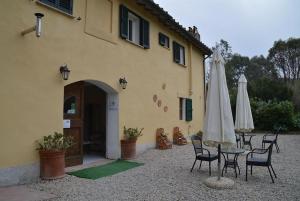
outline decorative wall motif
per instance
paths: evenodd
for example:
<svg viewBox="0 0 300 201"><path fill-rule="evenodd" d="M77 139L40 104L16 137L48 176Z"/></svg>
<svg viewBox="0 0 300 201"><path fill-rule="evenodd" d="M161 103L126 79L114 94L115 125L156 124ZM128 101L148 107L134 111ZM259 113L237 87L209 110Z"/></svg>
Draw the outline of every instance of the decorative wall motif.
<svg viewBox="0 0 300 201"><path fill-rule="evenodd" d="M168 110L168 106L164 106L164 112L167 112Z"/></svg>
<svg viewBox="0 0 300 201"><path fill-rule="evenodd" d="M154 94L153 97L153 102L157 104L156 105L160 108L162 105L162 100L160 99L159 98L157 94ZM161 109L165 112L168 112L168 106L166 105ZM162 90L165 90L167 85L165 84L167 83L163 83L162 86Z"/></svg>
<svg viewBox="0 0 300 201"><path fill-rule="evenodd" d="M157 102L158 107L161 107L162 103L161 99L160 101L159 99Z"/></svg>

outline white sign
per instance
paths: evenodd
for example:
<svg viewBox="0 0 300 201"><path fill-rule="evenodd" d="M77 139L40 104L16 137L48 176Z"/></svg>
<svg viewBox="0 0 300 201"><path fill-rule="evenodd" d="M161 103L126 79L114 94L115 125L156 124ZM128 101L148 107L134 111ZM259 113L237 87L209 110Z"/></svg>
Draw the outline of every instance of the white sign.
<svg viewBox="0 0 300 201"><path fill-rule="evenodd" d="M66 119L64 120L63 121L63 128L70 128L71 126L71 120L67 119Z"/></svg>

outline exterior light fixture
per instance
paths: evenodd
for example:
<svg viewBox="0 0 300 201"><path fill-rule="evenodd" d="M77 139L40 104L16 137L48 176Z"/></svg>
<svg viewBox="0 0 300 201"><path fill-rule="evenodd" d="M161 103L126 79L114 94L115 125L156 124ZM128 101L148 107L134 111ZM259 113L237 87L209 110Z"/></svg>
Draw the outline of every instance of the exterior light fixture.
<svg viewBox="0 0 300 201"><path fill-rule="evenodd" d="M21 32L22 37L23 36L34 31L36 32L36 36L39 37L41 36L41 20L43 16L44 18L44 14L40 13L35 13L36 19L36 25L25 30Z"/></svg>
<svg viewBox="0 0 300 201"><path fill-rule="evenodd" d="M70 71L67 66L68 65L64 65L60 67L60 72L63 79L64 80L68 80L70 72Z"/></svg>
<svg viewBox="0 0 300 201"><path fill-rule="evenodd" d="M125 76L124 78L120 78L119 81L119 83L122 88L122 89L126 89L127 83L128 83L126 79L125 80Z"/></svg>

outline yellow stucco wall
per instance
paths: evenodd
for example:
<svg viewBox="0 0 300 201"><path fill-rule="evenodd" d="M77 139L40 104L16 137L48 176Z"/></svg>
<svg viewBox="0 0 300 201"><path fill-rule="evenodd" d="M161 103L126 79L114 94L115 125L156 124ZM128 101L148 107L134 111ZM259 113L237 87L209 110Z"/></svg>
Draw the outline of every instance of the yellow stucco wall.
<svg viewBox="0 0 300 201"><path fill-rule="evenodd" d="M128 127L145 127L144 134L138 141L139 144L155 143L155 128L162 127L171 135L174 126L179 126L185 134L195 132L202 128L203 122L203 89L203 55L196 48L191 46L178 35L165 28L159 21L141 7L128 0L104 0L100 1L90 0L82 0L74 1L74 18L65 15L38 3L27 0L6 0L0 2L0 59L1 63L0 72L0 95L1 99L0 110L0 168L32 163L39 159L35 148L35 140L54 131L62 131L64 86L80 80L98 80L107 84L119 92L119 122L120 138L122 138L122 129L124 125ZM119 6L121 2L150 22L150 49L143 49L119 38ZM179 120L179 97L193 98L193 121L189 122ZM35 24L35 19L33 15L37 11L45 14L42 23L42 35L39 39L32 33L21 37L20 32ZM173 62L172 41L175 40L186 47L186 68ZM158 32L163 32L170 37L170 49L163 48L158 43ZM71 70L70 78L67 82L62 80L59 73L59 67L66 63ZM123 76L127 77L128 85L125 91L119 88L118 79ZM162 102L162 107L158 107L152 98L155 93ZM107 25L107 21L97 21L98 17L109 19L111 23ZM167 113L162 110L165 104L169 109ZM190 80L192 85L192 96L189 92ZM162 84L166 84L166 90L162 89ZM101 10L101 14L97 13L97 7ZM192 79L188 76L192 70ZM99 28L102 22L104 27ZM76 20L80 16L82 20Z"/></svg>

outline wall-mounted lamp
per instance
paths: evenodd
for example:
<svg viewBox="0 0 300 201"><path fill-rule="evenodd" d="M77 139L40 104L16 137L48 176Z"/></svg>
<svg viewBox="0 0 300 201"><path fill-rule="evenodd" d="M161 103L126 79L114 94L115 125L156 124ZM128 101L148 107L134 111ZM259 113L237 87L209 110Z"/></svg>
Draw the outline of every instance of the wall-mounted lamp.
<svg viewBox="0 0 300 201"><path fill-rule="evenodd" d="M23 36L34 31L36 32L36 36L39 37L41 36L41 20L44 15L45 14L39 13L35 13L36 19L36 25L25 30L21 32L22 37Z"/></svg>
<svg viewBox="0 0 300 201"><path fill-rule="evenodd" d="M68 80L70 72L70 71L67 66L68 65L64 65L60 67L60 72L63 79L64 80Z"/></svg>
<svg viewBox="0 0 300 201"><path fill-rule="evenodd" d="M125 76L124 78L120 78L119 81L119 83L122 88L122 89L126 89L127 83L128 83L126 79L125 80Z"/></svg>

